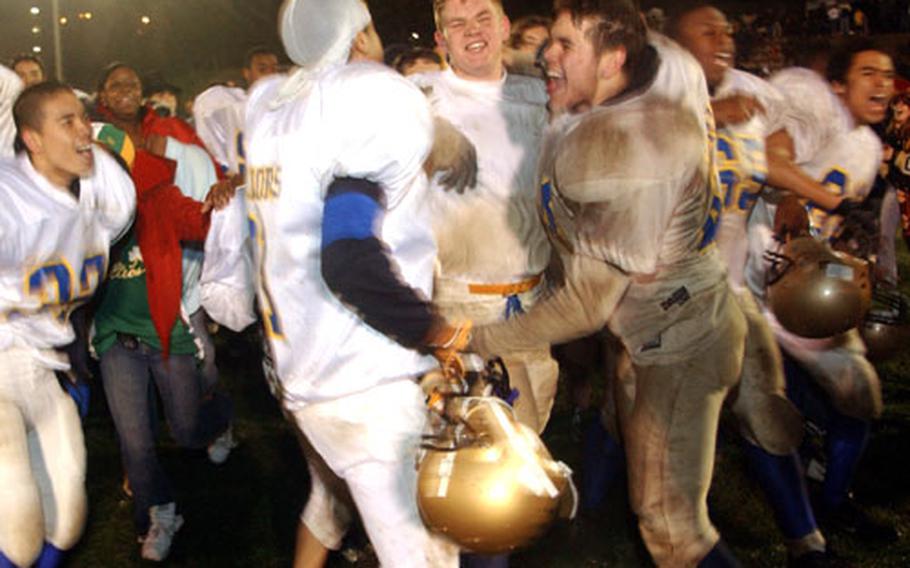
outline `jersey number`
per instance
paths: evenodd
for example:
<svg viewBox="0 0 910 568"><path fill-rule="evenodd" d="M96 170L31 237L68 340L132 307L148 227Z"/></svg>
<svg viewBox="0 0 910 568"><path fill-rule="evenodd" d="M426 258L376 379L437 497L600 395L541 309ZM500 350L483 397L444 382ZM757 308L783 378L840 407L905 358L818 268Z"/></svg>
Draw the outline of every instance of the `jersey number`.
<svg viewBox="0 0 910 568"><path fill-rule="evenodd" d="M263 313L263 321L267 337L271 339L284 339L282 322L274 309L274 303L268 288L265 270L265 242L263 230L255 215L251 213L248 217L250 234L256 244L257 254L258 273L260 306Z"/></svg>

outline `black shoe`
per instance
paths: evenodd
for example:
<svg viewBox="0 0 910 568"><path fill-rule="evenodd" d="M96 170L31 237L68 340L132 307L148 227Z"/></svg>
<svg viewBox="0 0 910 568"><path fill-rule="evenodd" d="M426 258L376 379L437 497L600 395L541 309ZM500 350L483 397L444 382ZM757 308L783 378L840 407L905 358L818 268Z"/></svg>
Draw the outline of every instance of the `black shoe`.
<svg viewBox="0 0 910 568"><path fill-rule="evenodd" d="M788 555L787 564L788 568L852 568L853 565L829 552L815 551L811 551L796 557Z"/></svg>
<svg viewBox="0 0 910 568"><path fill-rule="evenodd" d="M856 503L852 498L847 498L840 507L824 516L822 520L823 527L828 531L836 531L848 534L864 540L870 540L880 543L892 543L898 540L899 535L896 529L892 524L882 521L873 518Z"/></svg>

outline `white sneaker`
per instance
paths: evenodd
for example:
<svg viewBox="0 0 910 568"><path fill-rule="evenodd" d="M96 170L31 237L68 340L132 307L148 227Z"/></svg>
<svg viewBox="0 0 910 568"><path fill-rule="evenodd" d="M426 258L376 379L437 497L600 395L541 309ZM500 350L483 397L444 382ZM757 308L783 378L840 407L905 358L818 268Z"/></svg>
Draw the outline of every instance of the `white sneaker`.
<svg viewBox="0 0 910 568"><path fill-rule="evenodd" d="M227 460L232 450L238 445L233 436L233 428L230 426L208 446L207 451L209 459L214 465L221 465Z"/></svg>
<svg viewBox="0 0 910 568"><path fill-rule="evenodd" d="M142 540L141 555L143 559L161 562L168 556L174 536L182 526L184 521L182 516L176 514L176 504L173 502L162 505L151 507L149 513L151 525L147 534Z"/></svg>

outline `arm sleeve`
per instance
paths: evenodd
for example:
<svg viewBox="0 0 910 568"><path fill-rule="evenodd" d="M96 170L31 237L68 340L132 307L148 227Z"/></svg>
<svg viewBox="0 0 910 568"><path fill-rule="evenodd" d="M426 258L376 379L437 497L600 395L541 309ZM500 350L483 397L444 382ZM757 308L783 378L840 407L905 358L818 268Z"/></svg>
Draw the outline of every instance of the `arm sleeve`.
<svg viewBox="0 0 910 568"><path fill-rule="evenodd" d="M430 304L419 292L404 283L385 245L377 237L384 207L383 190L378 184L363 179L339 178L330 187L324 206L321 257L322 276L329 289L344 303L357 313L370 326L408 348L418 348L423 346L435 317Z"/></svg>
<svg viewBox="0 0 910 568"><path fill-rule="evenodd" d="M93 192L96 200L95 206L99 222L112 233L112 242L117 241L126 232L133 222L137 204L136 189L130 176L115 160L100 148L93 148L95 160L95 171L89 182L93 184Z"/></svg>
<svg viewBox="0 0 910 568"><path fill-rule="evenodd" d="M184 195L200 201L204 199L212 185L218 181L217 173L209 154L197 145L184 143L169 137L167 143L165 156L177 163L174 180L174 184L178 186Z"/></svg>
<svg viewBox="0 0 910 568"><path fill-rule="evenodd" d="M211 227L205 243L205 253L200 282L200 292L201 302L207 313L217 322L239 332L256 320L254 308L255 290L252 275L252 261L244 193L240 188L226 208L212 213Z"/></svg>
<svg viewBox="0 0 910 568"><path fill-rule="evenodd" d="M422 166L431 149L433 140L433 123L427 99L418 88L402 77L387 70L370 66L352 70L353 75L346 80L334 83L322 95L326 109L324 124L330 124L342 134L331 136L328 149L332 166L330 170L334 178L349 178L368 179L382 187L385 208L392 209L423 173Z"/></svg>
<svg viewBox="0 0 910 568"><path fill-rule="evenodd" d="M485 357L514 350L532 349L544 345L564 342L588 335L602 329L611 318L629 285L629 277L610 265L584 256L575 255L564 258L565 282L547 297L537 303L526 313L502 322L475 328L469 349Z"/></svg>
<svg viewBox="0 0 910 568"><path fill-rule="evenodd" d="M14 72L6 67L0 65L0 157L10 157L14 155L13 147L16 131L12 110L17 97L23 88L22 82Z"/></svg>
<svg viewBox="0 0 910 568"><path fill-rule="evenodd" d="M785 96L786 106L777 124L781 128L785 128L794 142L795 157L794 161L798 164L808 162L826 145L836 132L839 113L838 102L824 78L811 70L799 68L793 68L782 71L770 79L771 84Z"/></svg>

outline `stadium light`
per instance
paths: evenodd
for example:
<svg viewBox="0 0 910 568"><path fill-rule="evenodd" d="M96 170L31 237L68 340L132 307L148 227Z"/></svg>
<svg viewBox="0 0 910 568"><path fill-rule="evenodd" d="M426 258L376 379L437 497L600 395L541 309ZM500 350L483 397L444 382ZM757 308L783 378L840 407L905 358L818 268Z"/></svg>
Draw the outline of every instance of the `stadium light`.
<svg viewBox="0 0 910 568"><path fill-rule="evenodd" d="M148 16L145 15L140 18L141 23L145 25L149 25L151 22L151 18Z"/></svg>
<svg viewBox="0 0 910 568"><path fill-rule="evenodd" d="M37 54L42 52L42 50L41 46L33 46L32 49L33 52Z"/></svg>
<svg viewBox="0 0 910 568"><path fill-rule="evenodd" d="M32 6L30 9L30 13L35 16L39 15L40 13L40 8L36 6Z"/></svg>

